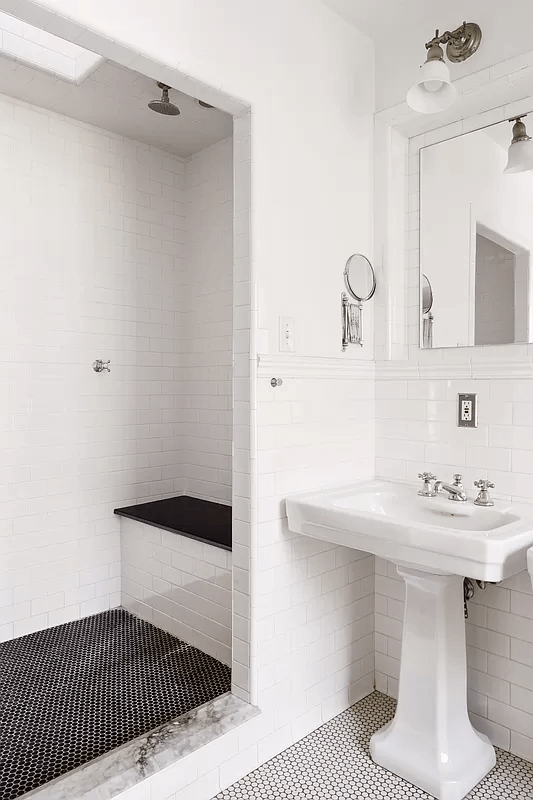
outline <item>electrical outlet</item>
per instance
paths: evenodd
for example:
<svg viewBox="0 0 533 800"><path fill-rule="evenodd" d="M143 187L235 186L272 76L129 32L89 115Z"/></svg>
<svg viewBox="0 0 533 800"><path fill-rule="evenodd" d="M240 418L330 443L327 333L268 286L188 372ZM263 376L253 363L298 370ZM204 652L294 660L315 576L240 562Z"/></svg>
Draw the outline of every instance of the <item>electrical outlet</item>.
<svg viewBox="0 0 533 800"><path fill-rule="evenodd" d="M477 394L458 394L458 426L460 427L477 428Z"/></svg>

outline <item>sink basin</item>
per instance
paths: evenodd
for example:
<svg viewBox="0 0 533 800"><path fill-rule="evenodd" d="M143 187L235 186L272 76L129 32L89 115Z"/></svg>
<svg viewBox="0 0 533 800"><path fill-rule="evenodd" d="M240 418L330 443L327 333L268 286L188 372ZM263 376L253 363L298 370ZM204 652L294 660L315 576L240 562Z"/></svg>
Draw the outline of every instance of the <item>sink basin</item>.
<svg viewBox="0 0 533 800"><path fill-rule="evenodd" d="M501 504L488 508L477 506L471 500L465 503L450 501L445 493L431 499L417 495L418 486L376 480L340 488L292 496L287 499L287 511L290 530L381 556L392 561L439 573L455 574L487 581L499 581L525 569L527 549L533 544L533 509Z"/></svg>
<svg viewBox="0 0 533 800"><path fill-rule="evenodd" d="M432 498L418 496L418 486L375 480L340 488L292 496L287 499L288 528L295 532L378 555L396 564L398 573L405 580L406 592L398 702L394 720L372 736L370 744L371 755L377 763L441 800L462 800L495 765L495 752L488 738L473 728L467 710L467 674L463 588L463 576L489 581L499 581L524 569L528 563L533 578L533 509L499 503L494 507L477 507L471 498L466 502L450 501L445 494Z"/></svg>

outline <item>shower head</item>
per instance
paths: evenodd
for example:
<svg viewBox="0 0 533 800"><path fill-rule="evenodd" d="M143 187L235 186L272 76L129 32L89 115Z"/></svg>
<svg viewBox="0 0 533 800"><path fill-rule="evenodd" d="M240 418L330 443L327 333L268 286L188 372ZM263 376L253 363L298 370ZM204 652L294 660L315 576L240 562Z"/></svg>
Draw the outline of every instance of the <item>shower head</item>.
<svg viewBox="0 0 533 800"><path fill-rule="evenodd" d="M169 100L169 91L170 87L164 83L158 82L158 86L162 91L162 96L160 100L155 100L148 103L148 107L155 112L164 115L176 116L180 114L180 109Z"/></svg>

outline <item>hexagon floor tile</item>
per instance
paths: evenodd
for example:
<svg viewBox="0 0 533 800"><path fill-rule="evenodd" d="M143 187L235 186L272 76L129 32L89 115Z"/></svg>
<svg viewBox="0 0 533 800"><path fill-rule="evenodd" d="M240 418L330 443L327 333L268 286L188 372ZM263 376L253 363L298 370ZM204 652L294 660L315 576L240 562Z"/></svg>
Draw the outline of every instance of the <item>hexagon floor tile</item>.
<svg viewBox="0 0 533 800"><path fill-rule="evenodd" d="M370 758L369 743L371 735L394 716L395 701L378 692L374 692L227 789L218 794L213 800L412 800L432 800L431 796L375 764ZM531 800L533 796L533 764L497 748L497 764L490 774L468 794L468 800Z"/></svg>
<svg viewBox="0 0 533 800"><path fill-rule="evenodd" d="M0 800L11 800L170 720L230 690L230 668L213 658L122 609L116 609L78 621L51 628L0 644Z"/></svg>

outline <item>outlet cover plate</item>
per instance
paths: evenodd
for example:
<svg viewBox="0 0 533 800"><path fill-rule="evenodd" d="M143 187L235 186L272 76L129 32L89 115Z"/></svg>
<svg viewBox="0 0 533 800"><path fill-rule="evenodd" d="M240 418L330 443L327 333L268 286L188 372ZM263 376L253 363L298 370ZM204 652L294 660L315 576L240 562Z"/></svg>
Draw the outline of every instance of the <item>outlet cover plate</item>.
<svg viewBox="0 0 533 800"><path fill-rule="evenodd" d="M477 394L472 394L460 393L458 396L458 427L474 428L478 428L477 403Z"/></svg>

